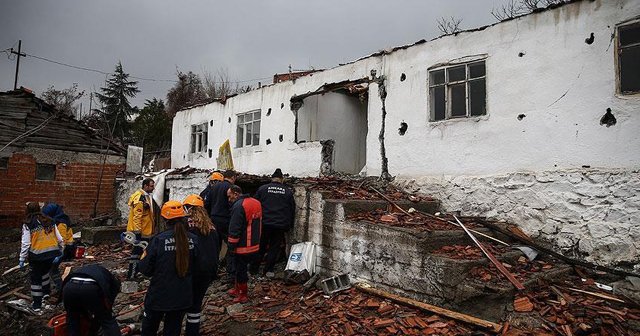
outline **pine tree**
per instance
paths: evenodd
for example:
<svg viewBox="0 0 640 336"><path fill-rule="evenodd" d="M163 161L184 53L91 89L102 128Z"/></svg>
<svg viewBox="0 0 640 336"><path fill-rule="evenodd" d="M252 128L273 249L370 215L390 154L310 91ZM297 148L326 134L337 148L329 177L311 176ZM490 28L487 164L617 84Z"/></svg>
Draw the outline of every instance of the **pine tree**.
<svg viewBox="0 0 640 336"><path fill-rule="evenodd" d="M114 137L123 141L129 137L130 129L129 121L135 110L129 102L129 98L134 98L139 91L137 86L138 82L129 80L129 74L125 73L120 62L116 66L115 71L107 81L106 87L100 88L101 92L96 94L98 99L102 106L101 114L108 126L108 130Z"/></svg>

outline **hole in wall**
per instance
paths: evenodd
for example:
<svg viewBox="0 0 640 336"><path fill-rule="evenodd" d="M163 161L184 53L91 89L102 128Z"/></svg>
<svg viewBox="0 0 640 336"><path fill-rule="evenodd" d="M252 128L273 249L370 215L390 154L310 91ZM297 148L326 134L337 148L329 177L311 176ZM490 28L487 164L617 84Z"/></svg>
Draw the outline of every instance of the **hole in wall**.
<svg viewBox="0 0 640 336"><path fill-rule="evenodd" d="M604 125L607 127L609 127L614 125L618 122L617 121L615 117L611 112L611 108L607 108L606 112L600 120L600 125Z"/></svg>
<svg viewBox="0 0 640 336"><path fill-rule="evenodd" d="M208 149L208 154L209 158L212 158L212 149Z"/></svg>
<svg viewBox="0 0 640 336"><path fill-rule="evenodd" d="M594 42L595 38L594 33L592 32L589 37L585 39L585 44L586 42L589 46L590 45Z"/></svg>
<svg viewBox="0 0 640 336"><path fill-rule="evenodd" d="M284 108L284 103L281 103L281 109Z"/></svg>
<svg viewBox="0 0 640 336"><path fill-rule="evenodd" d="M522 57L527 53L523 52L519 52L518 55L518 57Z"/></svg>
<svg viewBox="0 0 640 336"><path fill-rule="evenodd" d="M269 108L266 114L266 116L270 116L272 110L273 109Z"/></svg>
<svg viewBox="0 0 640 336"><path fill-rule="evenodd" d="M399 133L399 135L404 136L408 128L408 124L406 122L402 121L400 124Z"/></svg>
<svg viewBox="0 0 640 336"><path fill-rule="evenodd" d="M406 76L405 73L402 73L400 77L400 81L404 81L406 80Z"/></svg>
<svg viewBox="0 0 640 336"><path fill-rule="evenodd" d="M228 123L231 123L231 117L228 118Z"/></svg>
<svg viewBox="0 0 640 336"><path fill-rule="evenodd" d="M270 145L272 141L270 140L272 139L266 139L266 145Z"/></svg>
<svg viewBox="0 0 640 336"><path fill-rule="evenodd" d="M210 120L210 126L213 126L213 120Z"/></svg>
<svg viewBox="0 0 640 336"><path fill-rule="evenodd" d="M518 120L522 120L527 116L524 114L519 114L517 117Z"/></svg>
<svg viewBox="0 0 640 336"><path fill-rule="evenodd" d="M281 133L279 136L279 141L282 142L283 142L283 136Z"/></svg>
<svg viewBox="0 0 640 336"><path fill-rule="evenodd" d="M591 166L589 165L582 165L582 168L591 168Z"/></svg>

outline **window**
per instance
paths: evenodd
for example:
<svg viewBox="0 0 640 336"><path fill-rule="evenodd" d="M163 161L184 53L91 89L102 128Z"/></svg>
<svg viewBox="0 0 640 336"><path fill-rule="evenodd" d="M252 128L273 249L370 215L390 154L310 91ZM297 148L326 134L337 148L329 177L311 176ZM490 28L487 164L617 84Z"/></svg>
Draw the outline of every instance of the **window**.
<svg viewBox="0 0 640 336"><path fill-rule="evenodd" d="M259 144L260 136L260 127L261 111L258 110L239 114L238 117L236 139L236 148L239 148L247 146L254 146Z"/></svg>
<svg viewBox="0 0 640 336"><path fill-rule="evenodd" d="M640 92L640 62L637 60L640 60L640 21L634 23L618 27L618 60L619 82L619 92L623 94L631 94Z"/></svg>
<svg viewBox="0 0 640 336"><path fill-rule="evenodd" d="M204 122L206 123L191 126L191 148L190 152L192 153L207 152L208 127L208 123Z"/></svg>
<svg viewBox="0 0 640 336"><path fill-rule="evenodd" d="M8 169L8 157L2 157L4 158L0 158L0 169Z"/></svg>
<svg viewBox="0 0 640 336"><path fill-rule="evenodd" d="M36 180L47 181L51 181L55 180L56 170L56 165L54 164L36 164Z"/></svg>
<svg viewBox="0 0 640 336"><path fill-rule="evenodd" d="M478 116L486 114L486 89L485 80L486 76L485 61L479 61L465 64L450 66L429 71L430 109L430 121L437 121L454 118L460 118Z"/></svg>

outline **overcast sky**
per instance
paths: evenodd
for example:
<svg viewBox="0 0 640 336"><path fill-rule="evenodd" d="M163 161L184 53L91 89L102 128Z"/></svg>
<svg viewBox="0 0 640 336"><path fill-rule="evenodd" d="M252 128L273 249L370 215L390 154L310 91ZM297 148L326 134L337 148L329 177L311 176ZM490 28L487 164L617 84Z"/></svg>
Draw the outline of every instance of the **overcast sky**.
<svg viewBox="0 0 640 336"><path fill-rule="evenodd" d="M0 0L0 51L16 46L20 38L25 53L72 65L111 72L120 60L126 72L134 76L163 80L175 80L176 69L201 73L225 68L233 81L248 81L241 84L271 83L273 74L287 71L290 64L294 69L325 68L347 62L386 48L438 36L437 18L454 16L463 20L461 28L468 29L496 22L489 12L507 0L319 0L315 1L293 0L174 1L162 0L115 1L57 0ZM62 90L76 82L87 93L104 85L105 75L61 66L31 57L21 58L18 86L25 86L40 94L50 85ZM140 92L132 103L142 106L145 100L155 97L164 99L173 83L165 81L141 81L139 83ZM16 61L6 53L0 53L0 91L12 90ZM85 99L84 111L89 110Z"/></svg>

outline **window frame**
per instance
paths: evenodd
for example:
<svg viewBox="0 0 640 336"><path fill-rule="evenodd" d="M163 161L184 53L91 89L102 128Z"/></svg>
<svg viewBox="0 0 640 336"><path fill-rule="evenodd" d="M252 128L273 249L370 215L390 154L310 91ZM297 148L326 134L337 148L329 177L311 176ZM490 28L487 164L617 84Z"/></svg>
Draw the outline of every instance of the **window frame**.
<svg viewBox="0 0 640 336"><path fill-rule="evenodd" d="M428 69L428 74L429 122L438 122L455 119L462 119L479 117L487 115L487 98L486 83L487 75L486 58L481 58L462 62L449 64ZM484 110L482 114L472 114L471 84L476 82L484 81ZM464 102L465 115L453 115L453 87L464 84L465 104ZM444 88L444 119L436 119L436 88ZM464 67L464 79L449 81L450 73L451 69ZM481 64L484 66L484 75L471 78L471 67ZM434 84L434 77L437 72L442 72L444 76L444 80L440 83Z"/></svg>
<svg viewBox="0 0 640 336"><path fill-rule="evenodd" d="M7 170L9 165L9 157L0 157L0 170Z"/></svg>
<svg viewBox="0 0 640 336"><path fill-rule="evenodd" d="M259 146L260 142L261 124L262 119L261 108L236 114L236 135L235 148L243 148ZM257 133L255 132L256 124L258 129ZM247 120L248 116L252 120ZM240 131L242 132L242 136L240 136ZM256 119L256 115L259 117Z"/></svg>
<svg viewBox="0 0 640 336"><path fill-rule="evenodd" d="M56 164L36 163L35 176L35 180L38 181L54 181L56 180L57 172L57 166ZM53 168L53 176L50 180L49 178L44 179L39 176L39 169L43 169L41 168Z"/></svg>
<svg viewBox="0 0 640 336"><path fill-rule="evenodd" d="M621 36L620 31L625 28L633 26L638 26L640 29L640 19L634 19L629 21L620 23L616 25L615 30L615 52L614 59L615 57L616 79L616 94L624 96L629 96L640 95L640 88L636 91L622 91L622 54L624 49L635 48L640 48L640 42L625 46L622 46Z"/></svg>
<svg viewBox="0 0 640 336"><path fill-rule="evenodd" d="M207 152L208 148L208 132L209 122L202 122L204 123L195 124L191 125L191 135L190 142L189 153L193 154Z"/></svg>

